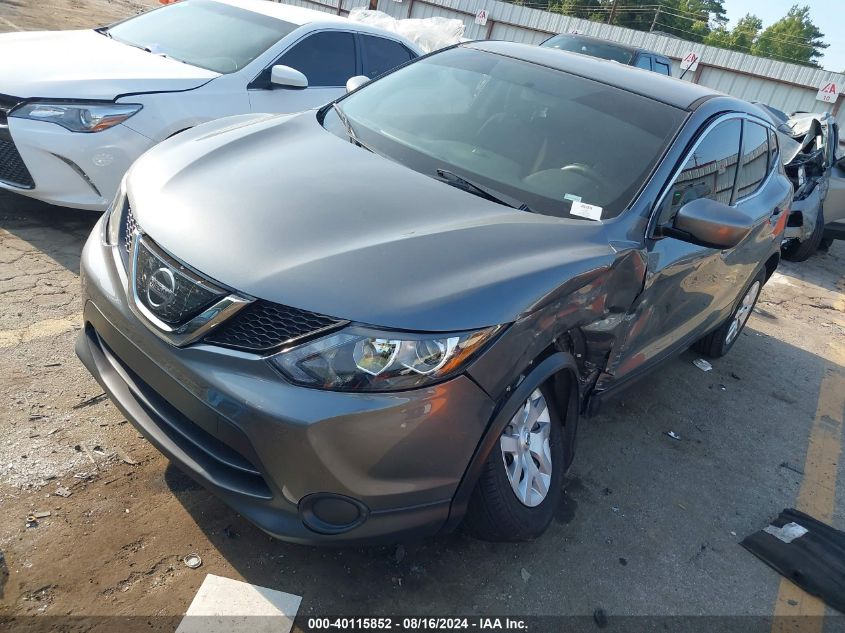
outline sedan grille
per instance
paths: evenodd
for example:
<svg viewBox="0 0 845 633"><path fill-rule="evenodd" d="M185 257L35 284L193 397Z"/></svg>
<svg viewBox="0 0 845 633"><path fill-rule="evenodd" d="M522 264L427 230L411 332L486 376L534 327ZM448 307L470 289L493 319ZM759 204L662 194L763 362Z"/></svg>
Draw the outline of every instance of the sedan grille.
<svg viewBox="0 0 845 633"><path fill-rule="evenodd" d="M217 345L253 352L267 352L299 340L344 325L345 321L308 311L261 300L257 300L236 313L232 318L206 336L205 341Z"/></svg>
<svg viewBox="0 0 845 633"><path fill-rule="evenodd" d="M225 290L197 275L161 251L151 243L144 239L138 239L136 247L134 281L136 301L156 318L169 325L178 325L188 321L228 294Z"/></svg>
<svg viewBox="0 0 845 633"><path fill-rule="evenodd" d="M35 185L33 179L8 132L0 128L0 180L15 186L27 189L32 189Z"/></svg>

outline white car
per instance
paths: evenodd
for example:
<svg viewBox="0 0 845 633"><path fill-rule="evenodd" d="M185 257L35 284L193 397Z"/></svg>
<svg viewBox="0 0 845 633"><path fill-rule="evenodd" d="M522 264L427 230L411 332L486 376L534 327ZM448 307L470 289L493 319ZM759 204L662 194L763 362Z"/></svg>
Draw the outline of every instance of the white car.
<svg viewBox="0 0 845 633"><path fill-rule="evenodd" d="M355 76L374 77L423 54L417 45L395 34L330 14L263 0L184 0L97 30L0 34L0 187L54 204L81 209L102 210L107 207L129 165L145 151L162 140L201 123L225 116L255 112L288 113L320 106L344 94L347 80Z"/></svg>

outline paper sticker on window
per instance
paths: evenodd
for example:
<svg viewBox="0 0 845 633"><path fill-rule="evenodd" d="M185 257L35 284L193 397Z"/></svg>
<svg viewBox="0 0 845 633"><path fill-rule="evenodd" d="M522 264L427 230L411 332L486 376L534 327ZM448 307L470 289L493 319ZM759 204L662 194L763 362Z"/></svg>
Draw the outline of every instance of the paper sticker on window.
<svg viewBox="0 0 845 633"><path fill-rule="evenodd" d="M593 220L601 220L602 207L588 204L578 201L574 201L573 200L569 214Z"/></svg>
<svg viewBox="0 0 845 633"><path fill-rule="evenodd" d="M569 201L576 202L581 202L582 198L577 195L568 193L564 195L564 199Z"/></svg>

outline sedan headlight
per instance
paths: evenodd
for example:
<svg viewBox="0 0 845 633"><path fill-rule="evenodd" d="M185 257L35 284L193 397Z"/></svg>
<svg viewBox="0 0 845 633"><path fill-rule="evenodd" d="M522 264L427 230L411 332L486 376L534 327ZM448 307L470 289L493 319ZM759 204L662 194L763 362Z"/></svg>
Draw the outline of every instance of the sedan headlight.
<svg viewBox="0 0 845 633"><path fill-rule="evenodd" d="M454 375L495 336L502 326L496 326L469 332L450 334L418 334L379 331L355 326L270 357L272 362L288 378L295 383L321 389L345 391L396 391L421 387L446 379Z"/></svg>
<svg viewBox="0 0 845 633"><path fill-rule="evenodd" d="M23 105L12 112L9 116L19 118L55 123L71 131L90 133L103 131L125 121L143 108L141 104L91 103L62 103L36 102Z"/></svg>

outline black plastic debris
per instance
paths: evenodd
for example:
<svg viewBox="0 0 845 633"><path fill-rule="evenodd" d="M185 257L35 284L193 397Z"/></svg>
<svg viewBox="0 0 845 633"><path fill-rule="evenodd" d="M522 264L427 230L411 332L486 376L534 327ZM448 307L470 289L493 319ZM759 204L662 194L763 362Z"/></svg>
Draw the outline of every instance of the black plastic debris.
<svg viewBox="0 0 845 633"><path fill-rule="evenodd" d="M808 593L817 597L833 608L845 613L845 533L794 509L785 509L769 526L746 537L740 544L775 570Z"/></svg>

